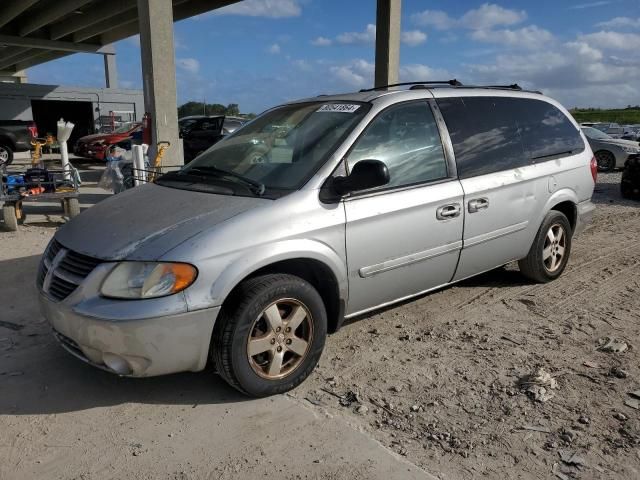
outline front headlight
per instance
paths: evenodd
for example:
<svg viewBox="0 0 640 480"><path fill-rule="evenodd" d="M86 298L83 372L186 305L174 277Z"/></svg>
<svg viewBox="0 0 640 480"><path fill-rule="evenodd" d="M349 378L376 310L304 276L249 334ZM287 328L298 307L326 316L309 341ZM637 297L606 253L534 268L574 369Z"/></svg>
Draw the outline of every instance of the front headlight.
<svg viewBox="0 0 640 480"><path fill-rule="evenodd" d="M194 266L184 263L152 262L121 262L113 269L102 284L101 294L106 297L125 299L144 299L162 297L180 292L192 284L197 277L197 270Z"/></svg>
<svg viewBox="0 0 640 480"><path fill-rule="evenodd" d="M621 146L622 150L626 153L633 154L640 153L640 147L628 146Z"/></svg>

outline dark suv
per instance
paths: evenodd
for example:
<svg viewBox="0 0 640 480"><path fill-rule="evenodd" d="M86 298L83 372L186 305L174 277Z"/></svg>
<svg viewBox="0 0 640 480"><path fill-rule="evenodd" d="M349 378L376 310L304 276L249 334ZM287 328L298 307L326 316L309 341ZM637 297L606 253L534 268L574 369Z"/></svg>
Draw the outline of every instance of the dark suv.
<svg viewBox="0 0 640 480"><path fill-rule="evenodd" d="M38 134L36 124L32 121L0 120L0 167L6 166L11 164L13 160L13 156L14 152L30 151L31 147L31 142Z"/></svg>
<svg viewBox="0 0 640 480"><path fill-rule="evenodd" d="M190 116L179 119L179 127L180 135L183 140L184 147L185 163L188 163L200 153L206 150L227 135L233 132L243 124L244 120L238 117L212 116L206 116Z"/></svg>

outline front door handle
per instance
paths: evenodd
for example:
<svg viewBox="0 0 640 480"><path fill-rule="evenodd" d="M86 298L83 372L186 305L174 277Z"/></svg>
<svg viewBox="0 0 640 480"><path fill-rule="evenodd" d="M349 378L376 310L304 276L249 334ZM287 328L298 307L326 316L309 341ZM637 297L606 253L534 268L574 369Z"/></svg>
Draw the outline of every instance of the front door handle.
<svg viewBox="0 0 640 480"><path fill-rule="evenodd" d="M450 204L439 207L436 211L436 218L439 220L446 220L460 216L461 211L461 207L459 203L453 203L455 204Z"/></svg>
<svg viewBox="0 0 640 480"><path fill-rule="evenodd" d="M469 213L475 213L479 211L480 210L489 208L489 199L487 198L478 198L476 199L470 200L468 203L468 209Z"/></svg>

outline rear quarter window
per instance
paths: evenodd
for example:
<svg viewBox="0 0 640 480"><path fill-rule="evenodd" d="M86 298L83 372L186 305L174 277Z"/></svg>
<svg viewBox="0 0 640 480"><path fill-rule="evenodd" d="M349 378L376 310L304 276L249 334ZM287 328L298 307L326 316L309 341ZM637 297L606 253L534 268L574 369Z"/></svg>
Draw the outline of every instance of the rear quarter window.
<svg viewBox="0 0 640 480"><path fill-rule="evenodd" d="M501 97L458 97L441 99L437 101L451 137L460 178L467 178L517 168L584 150L585 146L577 129L563 112L547 102L533 99Z"/></svg>

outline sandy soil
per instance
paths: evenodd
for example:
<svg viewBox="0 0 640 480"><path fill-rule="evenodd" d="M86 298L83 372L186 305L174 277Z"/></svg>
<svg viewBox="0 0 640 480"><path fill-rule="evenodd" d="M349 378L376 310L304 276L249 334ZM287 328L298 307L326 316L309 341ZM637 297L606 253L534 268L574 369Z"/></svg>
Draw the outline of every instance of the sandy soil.
<svg viewBox="0 0 640 480"><path fill-rule="evenodd" d="M594 199L598 206L593 225L575 240L569 265L560 280L544 285L530 284L520 276L516 265L509 265L442 291L351 323L331 338L317 373L296 392L297 396L333 413L339 413L412 462L446 478L551 478L555 472L559 478L640 478L640 411L624 404L640 386L640 266L640 203L620 199L619 174L601 174ZM541 367L557 382L556 388L545 388L553 397L542 403L533 399L521 381ZM605 337L621 339L629 348L620 354L597 349Z"/></svg>
<svg viewBox="0 0 640 480"><path fill-rule="evenodd" d="M329 339L318 370L291 395L248 402L206 372L142 380L121 379L81 364L57 348L34 304L33 280L39 256L60 219L51 218L14 233L0 233L1 320L21 326L18 330L0 323L0 478L257 478L265 475L283 478L426 478L427 471L441 478L640 478L640 412L630 393L640 390L639 338L640 326L640 202L623 201L618 194L619 174L602 174L594 198L598 205L594 224L574 241L570 264L560 280L544 285L529 284L513 264L416 300L352 321ZM605 338L614 338L628 347L624 352L605 352ZM544 373L541 386L527 376Z"/></svg>

